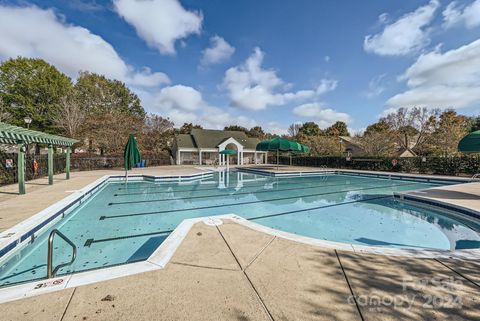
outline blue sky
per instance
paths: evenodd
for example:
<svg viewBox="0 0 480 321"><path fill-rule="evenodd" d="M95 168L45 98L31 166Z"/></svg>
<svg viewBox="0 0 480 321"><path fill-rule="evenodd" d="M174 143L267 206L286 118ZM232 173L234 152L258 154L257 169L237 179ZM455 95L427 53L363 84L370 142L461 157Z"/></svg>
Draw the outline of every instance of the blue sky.
<svg viewBox="0 0 480 321"><path fill-rule="evenodd" d="M421 106L432 108L454 108L462 113L471 115L480 113L480 0L455 1L378 0L360 1L323 1L309 0L287 1L162 0L64 1L56 0L0 1L0 60L19 55L44 58L74 79L79 70L89 70L122 80L140 96L147 111L171 118L179 127L184 121L198 123L205 127L220 128L230 123L250 127L258 124L272 132L283 133L292 122L314 121L324 128L337 120L344 120L353 131L360 131L387 111L400 107Z"/></svg>

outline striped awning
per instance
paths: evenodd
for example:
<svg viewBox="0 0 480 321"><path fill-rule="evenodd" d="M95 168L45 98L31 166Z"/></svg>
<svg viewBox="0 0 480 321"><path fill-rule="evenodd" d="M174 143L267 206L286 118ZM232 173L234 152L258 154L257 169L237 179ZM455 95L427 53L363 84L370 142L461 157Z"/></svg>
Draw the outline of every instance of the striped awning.
<svg viewBox="0 0 480 321"><path fill-rule="evenodd" d="M74 139L45 133L3 123L0 122L0 144L19 144L24 143L28 144L33 143L40 143L56 145L63 146L70 146L79 141Z"/></svg>

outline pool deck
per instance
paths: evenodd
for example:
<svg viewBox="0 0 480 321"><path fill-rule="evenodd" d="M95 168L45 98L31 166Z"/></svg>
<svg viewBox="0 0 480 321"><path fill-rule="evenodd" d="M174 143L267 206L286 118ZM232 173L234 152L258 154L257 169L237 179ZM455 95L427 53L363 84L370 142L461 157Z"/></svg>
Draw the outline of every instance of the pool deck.
<svg viewBox="0 0 480 321"><path fill-rule="evenodd" d="M162 269L35 296L6 303L0 305L2 320L239 320L440 320L480 320L480 262L445 258L434 259L370 254L336 249L297 242L249 228L232 220L224 219L221 226L209 226L202 222L195 224L174 254L169 263ZM74 172L70 181L63 180L63 175L56 176L54 185L50 186L42 179L27 183L27 195L15 195L15 186L0 187L0 231L5 230L103 176L121 174L118 170L88 172ZM480 182L439 188L432 192L418 192L454 204L480 209ZM195 166L169 166L142 170L149 175L171 175L181 173L188 175L201 171ZM296 170L312 171L312 168L296 168Z"/></svg>
<svg viewBox="0 0 480 321"><path fill-rule="evenodd" d="M32 297L1 304L2 320L133 320L166 320L366 320L478 320L480 316L480 300L478 294L480 290L479 262L408 258L373 255L339 251L299 243L262 233L225 219L220 226L209 226L201 222L194 226L164 269L153 271Z"/></svg>

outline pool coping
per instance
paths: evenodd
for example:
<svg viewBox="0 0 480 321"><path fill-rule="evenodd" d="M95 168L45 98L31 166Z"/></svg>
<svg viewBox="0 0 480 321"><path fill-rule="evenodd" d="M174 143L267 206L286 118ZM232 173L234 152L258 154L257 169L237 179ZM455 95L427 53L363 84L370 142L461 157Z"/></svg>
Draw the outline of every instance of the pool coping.
<svg viewBox="0 0 480 321"><path fill-rule="evenodd" d="M405 180L410 180L432 182L466 183L471 182L471 178L445 176L421 174L411 174L396 172L380 172L359 170L355 170L331 168L327 168L316 170L312 170L304 171L294 170L286 172L278 172L267 170L262 170L261 168L243 167L236 167L238 171L248 172L254 174L258 174L275 177L296 176L331 174L344 174L356 176L360 176L382 178Z"/></svg>
<svg viewBox="0 0 480 321"><path fill-rule="evenodd" d="M116 278L163 268L167 264L194 224L204 221L207 225L215 225L222 224L221 219L228 219L257 231L294 241L315 246L362 253L397 256L409 256L427 258L480 259L480 249L451 250L410 249L387 248L329 241L294 234L270 228L243 218L234 214L224 214L214 216L208 216L183 220L147 260L138 262L80 272L54 278L38 280L0 288L0 303L6 302L26 297ZM28 243L29 234L40 233L64 213L69 210L73 210L75 204L80 205L108 182L112 180L123 180L125 176L113 175L106 175L34 215L30 218L1 233L4 238L0 243L1 251L10 248L0 258L3 260L8 258L7 254L19 245ZM153 179L161 181L191 180L213 175L212 171L192 175L164 176L154 176L138 174L129 176L129 179L138 180ZM385 174L371 175L361 174L367 176L385 178ZM417 177L410 175L402 179L412 179ZM13 239L17 242L11 249L10 247ZM315 172L319 177L323 173ZM335 174L343 174L337 170ZM351 171L344 174L352 175ZM457 207L452 211L458 211Z"/></svg>

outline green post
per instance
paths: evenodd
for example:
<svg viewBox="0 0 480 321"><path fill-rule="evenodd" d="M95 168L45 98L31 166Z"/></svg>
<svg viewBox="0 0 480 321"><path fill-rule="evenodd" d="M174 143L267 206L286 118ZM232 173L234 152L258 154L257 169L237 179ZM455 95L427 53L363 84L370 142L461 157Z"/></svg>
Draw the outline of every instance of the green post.
<svg viewBox="0 0 480 321"><path fill-rule="evenodd" d="M48 181L49 185L53 185L53 146L54 145L50 144L48 146Z"/></svg>
<svg viewBox="0 0 480 321"><path fill-rule="evenodd" d="M19 187L19 194L25 194L25 148L24 144L18 144L17 174Z"/></svg>
<svg viewBox="0 0 480 321"><path fill-rule="evenodd" d="M70 161L71 147L67 147L66 156L66 178L67 180L70 179Z"/></svg>

